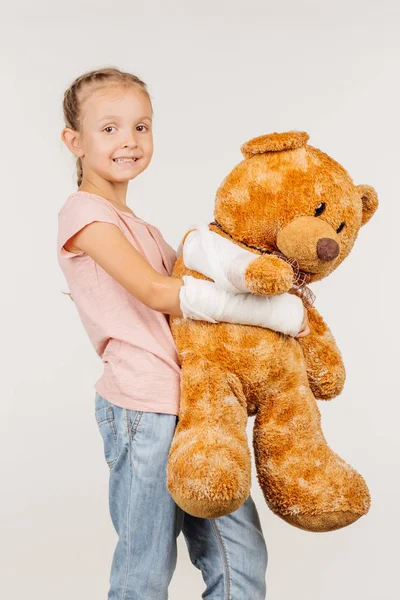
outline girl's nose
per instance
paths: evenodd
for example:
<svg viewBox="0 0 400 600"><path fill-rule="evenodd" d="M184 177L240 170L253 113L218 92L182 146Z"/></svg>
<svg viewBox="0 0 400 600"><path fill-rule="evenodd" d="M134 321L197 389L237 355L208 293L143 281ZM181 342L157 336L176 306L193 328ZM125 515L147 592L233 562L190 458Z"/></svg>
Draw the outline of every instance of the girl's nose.
<svg viewBox="0 0 400 600"><path fill-rule="evenodd" d="M127 137L125 142L123 146L126 147L136 147L138 146L137 141L135 136L131 134L131 135Z"/></svg>

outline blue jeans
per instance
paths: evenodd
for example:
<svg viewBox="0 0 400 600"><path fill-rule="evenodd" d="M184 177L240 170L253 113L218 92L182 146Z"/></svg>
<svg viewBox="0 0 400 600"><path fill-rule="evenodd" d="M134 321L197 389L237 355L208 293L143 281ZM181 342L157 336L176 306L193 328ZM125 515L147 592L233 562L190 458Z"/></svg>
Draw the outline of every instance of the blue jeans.
<svg viewBox="0 0 400 600"><path fill-rule="evenodd" d="M202 598L210 600L264 600L266 596L267 551L257 510L251 497L234 513L215 519L205 519L194 517L183 511L175 504L166 486L166 469L169 451L177 421L176 415L129 410L113 405L96 393L95 404L95 416L103 439L105 458L109 467L109 504L112 523L119 537L112 562L108 600L164 600L168 598L168 589L177 561L177 537L182 530L188 548L191 562L201 571L206 587ZM187 598L194 598L188 589Z"/></svg>

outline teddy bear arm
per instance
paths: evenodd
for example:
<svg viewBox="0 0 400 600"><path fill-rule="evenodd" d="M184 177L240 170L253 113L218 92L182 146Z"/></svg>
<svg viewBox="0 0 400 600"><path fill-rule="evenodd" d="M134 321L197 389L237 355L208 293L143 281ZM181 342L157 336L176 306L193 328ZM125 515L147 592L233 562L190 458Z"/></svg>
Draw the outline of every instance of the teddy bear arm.
<svg viewBox="0 0 400 600"><path fill-rule="evenodd" d="M213 280L222 289L235 294L249 292L258 295L278 295L289 291L293 285L294 275L292 267L285 261L276 255L262 254L249 249L227 237L211 229L209 225L203 223L186 235L181 245L185 267L193 271L199 272Z"/></svg>
<svg viewBox="0 0 400 600"><path fill-rule="evenodd" d="M251 293L262 295L277 295L287 292L292 288L294 279L294 274L291 266L277 256L265 254L260 256L253 261L249 263L245 271L245 281L248 288Z"/></svg>
<svg viewBox="0 0 400 600"><path fill-rule="evenodd" d="M302 348L306 364L308 378L311 389L316 398L322 400L329 400L339 395L343 388L346 375L345 369L340 351L330 330L316 309L313 307L308 309L308 314L310 329L310 334L298 340Z"/></svg>

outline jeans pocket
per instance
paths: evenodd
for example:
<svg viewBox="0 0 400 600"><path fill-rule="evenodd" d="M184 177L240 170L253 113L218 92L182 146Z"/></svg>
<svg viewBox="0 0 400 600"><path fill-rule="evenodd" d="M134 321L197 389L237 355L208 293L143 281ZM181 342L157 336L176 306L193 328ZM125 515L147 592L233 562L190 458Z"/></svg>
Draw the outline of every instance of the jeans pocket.
<svg viewBox="0 0 400 600"><path fill-rule="evenodd" d="M95 417L98 425L99 430L103 440L105 459L111 471L117 458L118 448L118 439L113 406L106 401L103 401L102 405L97 402L96 405Z"/></svg>

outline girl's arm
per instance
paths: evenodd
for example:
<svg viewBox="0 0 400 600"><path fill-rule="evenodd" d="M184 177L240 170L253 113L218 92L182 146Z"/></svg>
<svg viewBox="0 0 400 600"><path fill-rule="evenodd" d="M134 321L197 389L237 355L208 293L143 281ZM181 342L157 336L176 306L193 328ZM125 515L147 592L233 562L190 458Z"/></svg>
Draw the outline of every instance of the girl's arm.
<svg viewBox="0 0 400 600"><path fill-rule="evenodd" d="M175 316L183 316L180 307L179 292L184 283L182 279L162 275L155 270L144 257L128 240L117 226L110 223L96 221L87 225L68 240L64 247L69 251L74 253L85 252L111 276L128 291L146 305L154 310Z"/></svg>
<svg viewBox="0 0 400 600"><path fill-rule="evenodd" d="M224 290L220 290L214 282L206 281L187 276L183 279L162 275L155 270L142 255L127 239L118 226L108 222L94 221L82 228L64 243L65 249L73 253L85 252L128 291L142 302L154 310L175 316L215 322L223 321L261 326L295 336L304 329L305 310L300 299L288 294L273 298L257 297L250 294L240 294L241 298Z"/></svg>

